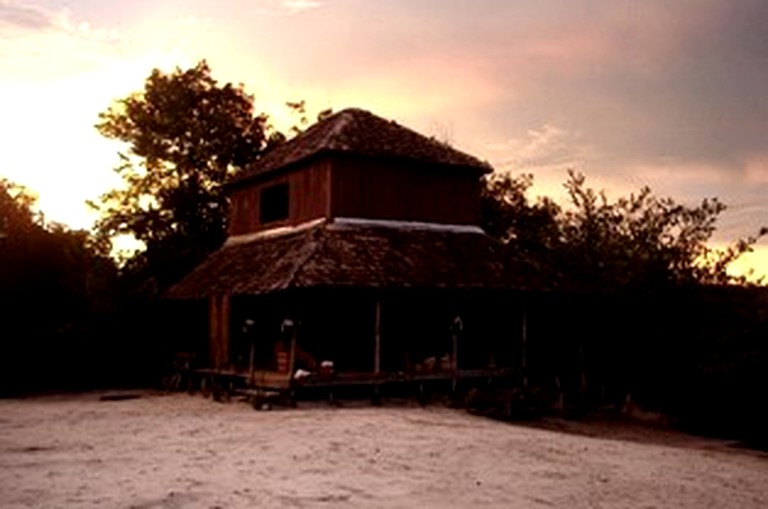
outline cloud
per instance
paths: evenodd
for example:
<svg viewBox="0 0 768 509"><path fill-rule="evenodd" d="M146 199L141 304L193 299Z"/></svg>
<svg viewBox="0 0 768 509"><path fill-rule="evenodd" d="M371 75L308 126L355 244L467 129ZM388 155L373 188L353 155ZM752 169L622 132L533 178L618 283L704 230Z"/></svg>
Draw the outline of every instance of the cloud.
<svg viewBox="0 0 768 509"><path fill-rule="evenodd" d="M749 157L745 166L744 177L747 184L754 185L768 185L768 153L765 153Z"/></svg>
<svg viewBox="0 0 768 509"><path fill-rule="evenodd" d="M501 143L491 143L486 146L490 153L497 153L492 162L499 168L504 170L529 171L576 169L584 167L590 159L596 157L595 149L585 142L579 134L554 125L545 123L541 127L530 129L523 136L509 139Z"/></svg>
<svg viewBox="0 0 768 509"><path fill-rule="evenodd" d="M191 65L199 59L194 46L204 39L207 48L211 48L212 40L200 36L207 28L206 22L190 15L168 20L152 19L137 26L121 26L120 31L107 19L84 20L86 13L52 12L38 10L37 23L27 23L22 30L18 24L9 29L0 21L1 46L13 51L0 51L0 138L6 141L0 155L0 172L38 192L41 207L51 219L64 222L74 227L89 227L95 217L82 203L118 185L110 168L114 166L119 145L101 137L93 127L99 116L114 100L140 88L145 78L154 67L169 69L177 65ZM0 3L2 19L8 19L9 3Z"/></svg>
<svg viewBox="0 0 768 509"><path fill-rule="evenodd" d="M5 25L17 28L29 30L42 30L56 27L57 23L56 17L51 13L38 7L26 5L8 0L0 0L0 26Z"/></svg>

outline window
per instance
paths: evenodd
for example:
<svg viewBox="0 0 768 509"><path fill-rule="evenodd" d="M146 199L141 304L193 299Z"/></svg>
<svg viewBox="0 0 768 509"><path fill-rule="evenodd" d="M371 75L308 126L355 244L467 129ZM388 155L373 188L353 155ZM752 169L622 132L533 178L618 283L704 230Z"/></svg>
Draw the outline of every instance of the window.
<svg viewBox="0 0 768 509"><path fill-rule="evenodd" d="M260 222L261 224L287 219L289 215L289 187L288 183L282 183L265 188L261 191L260 200Z"/></svg>

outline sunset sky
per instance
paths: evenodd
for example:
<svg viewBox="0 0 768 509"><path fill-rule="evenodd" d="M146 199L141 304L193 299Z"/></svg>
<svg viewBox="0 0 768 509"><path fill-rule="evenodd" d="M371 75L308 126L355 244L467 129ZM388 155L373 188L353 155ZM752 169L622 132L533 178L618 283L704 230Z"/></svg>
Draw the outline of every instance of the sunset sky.
<svg viewBox="0 0 768 509"><path fill-rule="evenodd" d="M586 173L590 184L617 196L648 184L657 195L668 195L688 205L716 195L730 207L719 222L718 243L755 233L768 219L768 0L597 1L593 0L249 0L0 0L0 174L37 192L47 219L87 228L93 219L83 202L118 184L112 172L120 146L101 138L92 125L113 100L139 89L152 68L189 67L205 57L218 81L242 83L255 97L257 110L270 113L280 128L288 122L284 101L306 100L311 113L327 108L361 107L442 140L490 162L498 171L533 172L538 194L561 195L567 167ZM744 261L768 274L768 241L762 240L756 254Z"/></svg>

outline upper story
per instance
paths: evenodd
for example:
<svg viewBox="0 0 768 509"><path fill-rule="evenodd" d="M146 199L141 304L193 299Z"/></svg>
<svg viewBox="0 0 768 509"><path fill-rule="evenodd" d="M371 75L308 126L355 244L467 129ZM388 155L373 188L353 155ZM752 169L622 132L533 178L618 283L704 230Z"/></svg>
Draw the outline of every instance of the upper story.
<svg viewBox="0 0 768 509"><path fill-rule="evenodd" d="M360 109L347 109L334 114L315 124L295 138L267 153L240 178L229 185L231 204L229 235L234 237L277 227L292 226L316 219L347 218L474 226L479 225L481 176L493 170L488 164L414 131Z"/></svg>

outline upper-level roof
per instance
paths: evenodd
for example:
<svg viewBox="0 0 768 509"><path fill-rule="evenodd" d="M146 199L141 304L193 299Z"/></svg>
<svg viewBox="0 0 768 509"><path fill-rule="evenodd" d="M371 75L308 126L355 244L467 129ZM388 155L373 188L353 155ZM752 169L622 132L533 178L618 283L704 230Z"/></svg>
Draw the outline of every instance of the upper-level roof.
<svg viewBox="0 0 768 509"><path fill-rule="evenodd" d="M393 121L384 119L364 110L356 108L350 108L335 113L316 123L294 138L268 152L260 159L248 168L245 173L238 181L248 180L259 175L286 167L319 154L336 153L391 159L407 160L434 165L442 165L476 171L481 174L493 171L489 164L438 141L418 133Z"/></svg>

